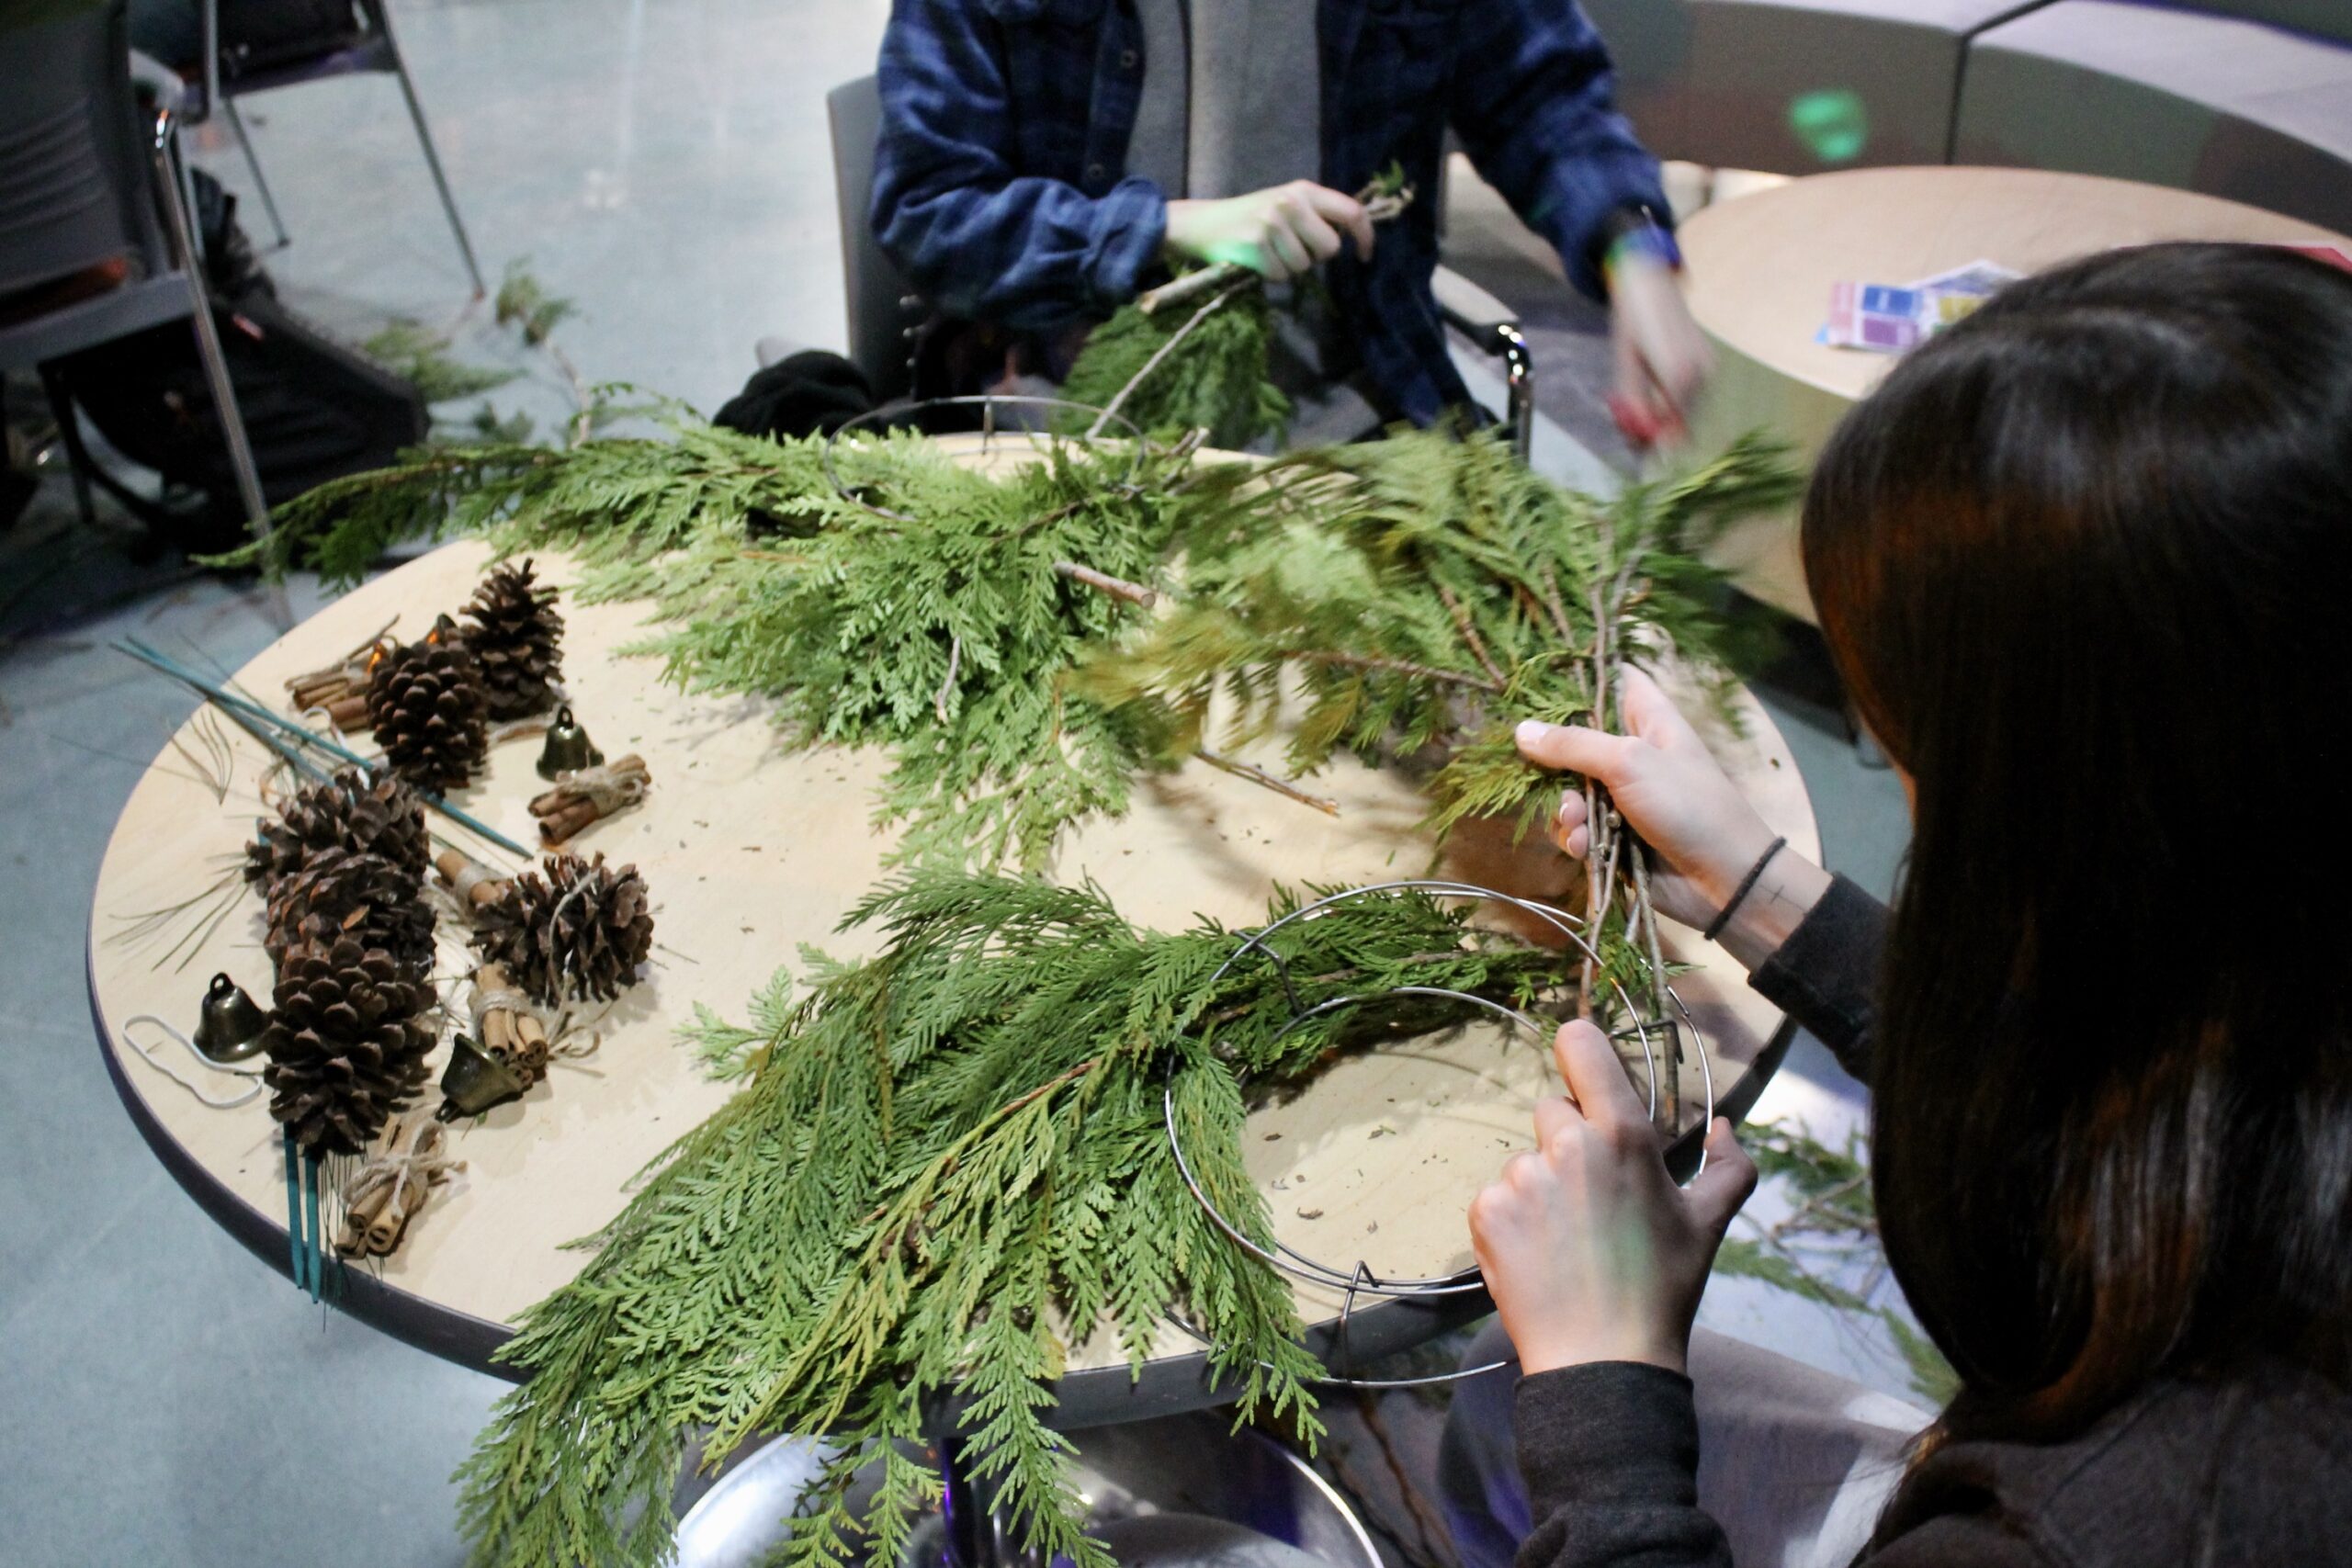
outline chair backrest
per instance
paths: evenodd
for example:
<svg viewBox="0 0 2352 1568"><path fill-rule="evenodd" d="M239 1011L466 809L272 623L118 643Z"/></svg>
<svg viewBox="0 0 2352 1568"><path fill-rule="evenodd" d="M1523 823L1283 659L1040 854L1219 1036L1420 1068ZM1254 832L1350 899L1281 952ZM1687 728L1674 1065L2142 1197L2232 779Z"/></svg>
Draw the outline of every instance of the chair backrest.
<svg viewBox="0 0 2352 1568"><path fill-rule="evenodd" d="M34 286L129 254L151 276L168 271L168 255L152 201L146 157L130 80L125 0L106 3L0 33L0 294Z"/></svg>
<svg viewBox="0 0 2352 1568"><path fill-rule="evenodd" d="M874 236L869 213L881 108L876 79L869 75L833 88L827 96L842 243L850 359L865 373L878 400L907 396L912 389L910 333L921 321L919 308L902 304L915 294Z"/></svg>

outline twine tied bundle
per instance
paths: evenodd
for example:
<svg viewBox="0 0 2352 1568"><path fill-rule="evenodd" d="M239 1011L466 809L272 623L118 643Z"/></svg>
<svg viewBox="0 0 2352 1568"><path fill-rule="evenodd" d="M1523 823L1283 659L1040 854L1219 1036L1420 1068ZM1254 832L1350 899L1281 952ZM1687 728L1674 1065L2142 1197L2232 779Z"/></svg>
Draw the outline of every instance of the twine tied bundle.
<svg viewBox="0 0 2352 1568"><path fill-rule="evenodd" d="M424 1208L433 1189L466 1168L442 1152L446 1128L429 1120L419 1125L407 1148L401 1148L402 1129L397 1122L390 1127L384 1147L350 1178L343 1189L344 1224L336 1244L336 1252L346 1258L389 1255L398 1246L407 1224Z"/></svg>
<svg viewBox="0 0 2352 1568"><path fill-rule="evenodd" d="M650 773L642 758L632 753L608 764L582 769L566 774L552 788L531 800L529 809L539 821L542 842L548 848L559 846L592 824L641 801L650 786Z"/></svg>

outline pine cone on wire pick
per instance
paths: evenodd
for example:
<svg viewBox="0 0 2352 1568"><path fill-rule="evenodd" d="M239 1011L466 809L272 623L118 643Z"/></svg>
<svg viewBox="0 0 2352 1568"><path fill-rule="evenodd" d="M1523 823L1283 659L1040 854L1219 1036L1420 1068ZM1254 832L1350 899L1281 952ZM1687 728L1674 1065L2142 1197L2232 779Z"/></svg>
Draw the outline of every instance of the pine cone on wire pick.
<svg viewBox="0 0 2352 1568"><path fill-rule="evenodd" d="M408 976L390 953L347 936L300 943L288 952L274 991L275 1006L262 1040L268 1060L262 1077L273 1094L269 1111L296 1145L312 1155L364 1153L391 1114L410 1103L428 1077L426 1061L436 1034L427 1019L435 998L429 981Z"/></svg>
<svg viewBox="0 0 2352 1568"><path fill-rule="evenodd" d="M266 890L277 879L300 869L310 856L327 848L375 854L421 880L427 866L428 834L422 805L411 788L386 773L370 778L356 768L345 768L327 782L305 786L278 804L279 821L258 823L256 840L247 847L246 880Z"/></svg>
<svg viewBox="0 0 2352 1568"><path fill-rule="evenodd" d="M487 575L462 613L469 623L460 633L473 655L482 681L490 718L502 721L545 712L555 705L555 683L560 679L563 617L554 608L556 591L536 583L532 560L498 565Z"/></svg>
<svg viewBox="0 0 2352 1568"><path fill-rule="evenodd" d="M453 622L445 615L424 639L388 651L376 666L367 697L376 739L393 772L414 784L443 793L463 787L481 765L487 753L487 700L473 658Z"/></svg>

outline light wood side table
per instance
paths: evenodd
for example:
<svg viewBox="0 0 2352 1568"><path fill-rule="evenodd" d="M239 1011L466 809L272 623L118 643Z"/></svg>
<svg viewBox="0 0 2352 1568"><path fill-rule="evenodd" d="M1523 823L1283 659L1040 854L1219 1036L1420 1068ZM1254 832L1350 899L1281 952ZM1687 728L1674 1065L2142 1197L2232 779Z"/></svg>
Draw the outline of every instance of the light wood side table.
<svg viewBox="0 0 2352 1568"><path fill-rule="evenodd" d="M2214 197L2127 181L2035 170L1929 166L1873 168L1811 176L1704 209L1683 223L1679 237L1688 268L1690 306L1717 355L1716 374L1692 420L1693 450L1718 452L1740 433L1760 427L1793 443L1800 461L1811 461L1842 415L1895 363L1893 356L1823 345L1815 336L1826 319L1831 286L1841 279L1902 285L1983 258L2027 274L2107 249L2178 239L2332 245L2352 255L2352 240L2305 222ZM1750 594L1792 615L1815 620L1798 555L1795 509L1736 524L1719 542L1713 556Z"/></svg>

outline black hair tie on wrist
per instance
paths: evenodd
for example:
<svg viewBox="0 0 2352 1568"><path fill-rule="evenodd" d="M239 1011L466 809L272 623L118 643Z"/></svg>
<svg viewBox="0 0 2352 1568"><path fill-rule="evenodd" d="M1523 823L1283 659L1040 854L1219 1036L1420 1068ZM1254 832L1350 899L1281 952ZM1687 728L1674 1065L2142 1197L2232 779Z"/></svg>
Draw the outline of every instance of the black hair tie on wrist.
<svg viewBox="0 0 2352 1568"><path fill-rule="evenodd" d="M1769 864L1788 841L1785 837L1777 838L1753 864L1722 909L1702 933L1703 940L1714 942L1727 927L1733 916L1752 891Z"/></svg>

